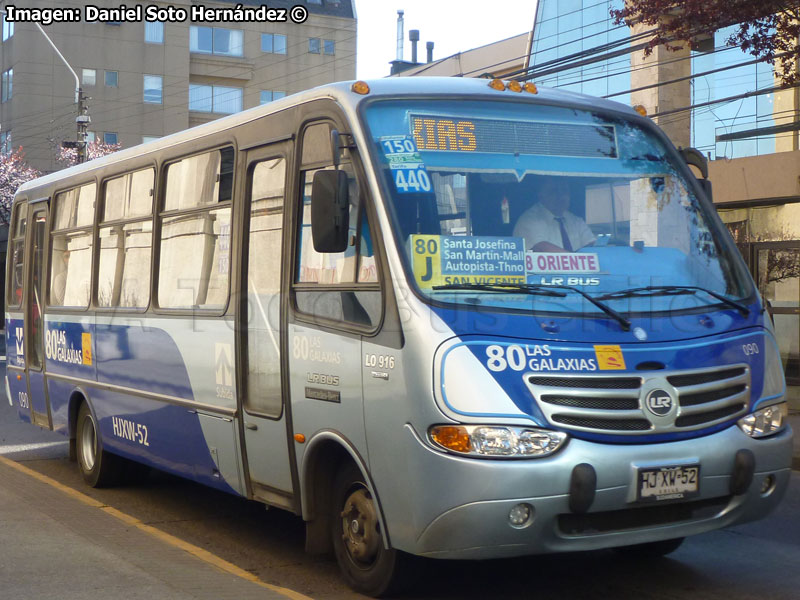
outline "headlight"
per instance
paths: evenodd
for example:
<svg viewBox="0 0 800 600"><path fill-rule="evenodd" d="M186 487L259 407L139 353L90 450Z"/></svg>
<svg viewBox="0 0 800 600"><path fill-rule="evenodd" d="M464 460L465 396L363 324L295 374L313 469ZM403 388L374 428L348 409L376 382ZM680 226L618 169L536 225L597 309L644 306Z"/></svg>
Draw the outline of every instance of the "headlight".
<svg viewBox="0 0 800 600"><path fill-rule="evenodd" d="M541 429L479 425L441 425L431 427L429 434L433 443L446 450L465 455L499 458L534 458L550 455L561 447L568 438L565 433Z"/></svg>
<svg viewBox="0 0 800 600"><path fill-rule="evenodd" d="M788 405L785 401L781 403L762 408L749 415L739 419L738 424L742 431L753 438L759 438L768 436L776 433L782 430L785 426L786 420L788 416Z"/></svg>

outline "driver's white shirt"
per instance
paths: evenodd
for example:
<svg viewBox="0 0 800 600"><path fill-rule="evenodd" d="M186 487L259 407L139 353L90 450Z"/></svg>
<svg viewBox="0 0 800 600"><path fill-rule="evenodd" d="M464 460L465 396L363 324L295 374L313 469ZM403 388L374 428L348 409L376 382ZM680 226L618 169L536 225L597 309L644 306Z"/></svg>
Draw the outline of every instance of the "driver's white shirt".
<svg viewBox="0 0 800 600"><path fill-rule="evenodd" d="M536 203L525 211L518 220L513 231L513 236L525 238L525 250L530 250L533 246L541 242L548 242L563 248L563 242L559 224L552 212L540 203ZM597 239L584 220L566 210L562 215L563 222L573 250L576 250L593 242Z"/></svg>

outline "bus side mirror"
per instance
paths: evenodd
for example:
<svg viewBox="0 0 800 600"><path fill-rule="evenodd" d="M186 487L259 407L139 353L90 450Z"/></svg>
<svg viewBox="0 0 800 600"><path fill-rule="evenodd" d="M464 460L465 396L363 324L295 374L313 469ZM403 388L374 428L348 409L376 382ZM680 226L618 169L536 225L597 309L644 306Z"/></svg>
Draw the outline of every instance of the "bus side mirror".
<svg viewBox="0 0 800 600"><path fill-rule="evenodd" d="M709 202L713 202L712 191L712 182L708 179L698 179L697 180L704 193L709 201Z"/></svg>
<svg viewBox="0 0 800 600"><path fill-rule="evenodd" d="M706 158L700 151L695 148L685 148L681 147L677 149L686 163L691 167L695 167L700 175L696 177L698 183L709 201L712 202L712 187L711 182L708 178L709 173L708 168L708 162Z"/></svg>
<svg viewBox="0 0 800 600"><path fill-rule="evenodd" d="M316 251L322 253L332 253L343 252L347 248L349 227L349 189L347 173L339 170L326 170L315 173L312 184L311 214L313 246Z"/></svg>

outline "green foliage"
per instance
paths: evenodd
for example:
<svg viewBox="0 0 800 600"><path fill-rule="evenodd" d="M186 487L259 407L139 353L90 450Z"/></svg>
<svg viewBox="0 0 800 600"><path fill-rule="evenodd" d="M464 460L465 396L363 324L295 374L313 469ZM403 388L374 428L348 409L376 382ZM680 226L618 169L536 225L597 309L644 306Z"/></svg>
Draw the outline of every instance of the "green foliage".
<svg viewBox="0 0 800 600"><path fill-rule="evenodd" d="M687 43L691 47L696 47L698 38L708 35L721 28L736 25L735 31L726 41L727 45L736 46L758 58L772 63L782 80L782 84L788 86L800 83L798 64L800 57L800 0L626 0L624 9L610 11L616 24L642 24L656 27L656 32L645 52L649 55L655 46L662 45L671 50L682 49Z"/></svg>

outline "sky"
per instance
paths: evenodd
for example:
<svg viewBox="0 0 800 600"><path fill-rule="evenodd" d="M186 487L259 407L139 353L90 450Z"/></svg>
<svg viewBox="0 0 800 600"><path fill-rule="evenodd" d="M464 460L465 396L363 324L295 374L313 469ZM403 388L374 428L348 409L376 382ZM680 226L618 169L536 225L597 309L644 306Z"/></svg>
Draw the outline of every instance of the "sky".
<svg viewBox="0 0 800 600"><path fill-rule="evenodd" d="M418 61L424 62L426 57L426 41L433 41L435 45L433 56L435 60L531 30L535 14L536 0L426 0L355 0L358 23L357 64L357 77L361 79L377 78L387 76L390 70L389 62L396 58L397 38L397 10L404 10L404 60L411 61L411 44L408 40L408 30L417 29L421 32L418 44Z"/></svg>

